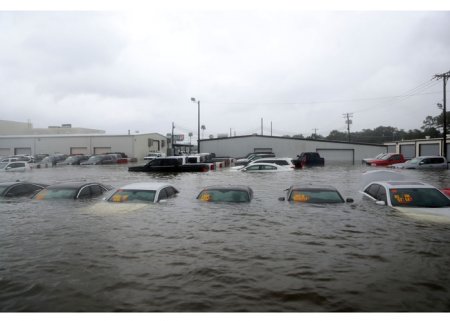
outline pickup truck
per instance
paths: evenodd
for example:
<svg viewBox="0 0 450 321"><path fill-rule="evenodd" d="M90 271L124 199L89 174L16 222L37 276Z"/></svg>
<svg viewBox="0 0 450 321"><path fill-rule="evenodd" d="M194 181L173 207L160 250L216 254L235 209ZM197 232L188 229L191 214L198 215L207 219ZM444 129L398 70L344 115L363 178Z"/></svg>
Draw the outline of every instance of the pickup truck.
<svg viewBox="0 0 450 321"><path fill-rule="evenodd" d="M299 155L297 155L297 159L292 161L294 162L295 168L301 168L309 166L324 166L325 161L323 157L320 157L320 154L316 152L304 152Z"/></svg>
<svg viewBox="0 0 450 321"><path fill-rule="evenodd" d="M406 162L403 155L402 154L388 153L381 158L379 159L375 159L367 161L367 165L374 166L387 166L399 163L403 163Z"/></svg>
<svg viewBox="0 0 450 321"><path fill-rule="evenodd" d="M210 166L207 164L198 163L200 164L189 164L185 163L183 159L179 157L160 157L150 161L146 165L142 166L137 166L129 167L128 170L132 172L205 172L209 170Z"/></svg>

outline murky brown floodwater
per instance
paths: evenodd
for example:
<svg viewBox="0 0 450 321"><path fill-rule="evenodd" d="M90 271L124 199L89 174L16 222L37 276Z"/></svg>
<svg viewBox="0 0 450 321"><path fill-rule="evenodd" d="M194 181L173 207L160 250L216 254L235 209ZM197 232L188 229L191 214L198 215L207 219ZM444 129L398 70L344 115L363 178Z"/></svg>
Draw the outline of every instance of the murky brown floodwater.
<svg viewBox="0 0 450 321"><path fill-rule="evenodd" d="M450 311L450 224L414 220L390 209L366 202L358 193L361 173L369 168L357 166L313 168L292 173L254 174L228 171L171 175L129 173L126 166L96 166L35 169L27 173L5 173L0 175L0 181L23 179L47 183L84 180L98 181L118 187L131 182L146 181L166 181L174 184L181 192L177 198L136 211L114 210L96 202L51 202L22 200L0 203L0 311ZM354 205L306 206L281 202L277 199L289 185L301 182L314 182L334 185L347 197L355 197ZM200 203L194 199L202 187L220 183L249 185L255 190L255 199L249 205L236 205ZM408 171L408 175L440 187L450 187L449 171L428 172Z"/></svg>

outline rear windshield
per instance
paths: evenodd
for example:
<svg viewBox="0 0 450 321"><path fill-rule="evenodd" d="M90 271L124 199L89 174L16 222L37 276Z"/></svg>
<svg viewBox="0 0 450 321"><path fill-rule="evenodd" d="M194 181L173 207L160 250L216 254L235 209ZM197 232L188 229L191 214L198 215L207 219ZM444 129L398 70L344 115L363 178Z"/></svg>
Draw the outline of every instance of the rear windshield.
<svg viewBox="0 0 450 321"><path fill-rule="evenodd" d="M439 190L432 188L403 188L401 189L390 189L390 195L392 206L407 207L450 207L450 199L443 195Z"/></svg>
<svg viewBox="0 0 450 321"><path fill-rule="evenodd" d="M152 190L118 190L107 200L110 202L154 202L156 191Z"/></svg>
<svg viewBox="0 0 450 321"><path fill-rule="evenodd" d="M289 200L294 202L313 203L343 203L344 201L338 192L334 191L312 190L294 190L290 195Z"/></svg>
<svg viewBox="0 0 450 321"><path fill-rule="evenodd" d="M249 194L245 191L235 190L204 190L198 195L197 199L208 202L250 202Z"/></svg>
<svg viewBox="0 0 450 321"><path fill-rule="evenodd" d="M34 198L38 200L57 199L74 199L78 190L79 189L69 188L64 188L58 189L54 188L56 189L45 189L39 192Z"/></svg>

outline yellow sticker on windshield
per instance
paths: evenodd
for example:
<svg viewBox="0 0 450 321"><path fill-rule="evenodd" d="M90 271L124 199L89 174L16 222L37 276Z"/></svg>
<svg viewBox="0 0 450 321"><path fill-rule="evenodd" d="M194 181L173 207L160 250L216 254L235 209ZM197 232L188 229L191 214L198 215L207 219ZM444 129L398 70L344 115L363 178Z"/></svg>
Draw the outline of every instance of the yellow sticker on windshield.
<svg viewBox="0 0 450 321"><path fill-rule="evenodd" d="M412 202L413 200L413 198L408 194L402 194L404 195L395 194L394 197L398 203L402 204L406 204Z"/></svg>
<svg viewBox="0 0 450 321"><path fill-rule="evenodd" d="M115 202L124 202L128 201L128 195L115 195L112 197L112 201Z"/></svg>
<svg viewBox="0 0 450 321"><path fill-rule="evenodd" d="M293 200L297 202L308 202L310 200L310 196L308 195L296 193L293 197Z"/></svg>
<svg viewBox="0 0 450 321"><path fill-rule="evenodd" d="M204 193L206 194L202 194L200 197L200 200L203 201L211 201L212 198L210 194Z"/></svg>

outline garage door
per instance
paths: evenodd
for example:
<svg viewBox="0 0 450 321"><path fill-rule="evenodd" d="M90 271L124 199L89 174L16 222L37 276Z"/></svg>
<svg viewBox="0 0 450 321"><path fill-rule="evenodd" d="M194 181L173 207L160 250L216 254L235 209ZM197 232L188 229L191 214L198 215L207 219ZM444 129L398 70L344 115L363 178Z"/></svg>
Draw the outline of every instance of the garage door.
<svg viewBox="0 0 450 321"><path fill-rule="evenodd" d="M108 153L111 152L111 147L94 147L94 153L95 155Z"/></svg>
<svg viewBox="0 0 450 321"><path fill-rule="evenodd" d="M10 154L10 148L0 148L0 156L9 156Z"/></svg>
<svg viewBox="0 0 450 321"><path fill-rule="evenodd" d="M15 148L14 151L15 151L15 155L31 155L31 148Z"/></svg>
<svg viewBox="0 0 450 321"><path fill-rule="evenodd" d="M419 152L420 156L440 156L439 144L420 144L419 147Z"/></svg>
<svg viewBox="0 0 450 321"><path fill-rule="evenodd" d="M80 154L88 155L88 151L87 147L71 147L70 150L71 155Z"/></svg>
<svg viewBox="0 0 450 321"><path fill-rule="evenodd" d="M325 160L325 165L330 164L354 164L354 150L352 149L318 149L316 150Z"/></svg>
<svg viewBox="0 0 450 321"><path fill-rule="evenodd" d="M447 144L447 152L446 153L448 162L450 159L450 144Z"/></svg>
<svg viewBox="0 0 450 321"><path fill-rule="evenodd" d="M406 145L400 145L400 153L403 154L404 158L407 159L411 159L416 157L416 153L415 144L410 144Z"/></svg>
<svg viewBox="0 0 450 321"><path fill-rule="evenodd" d="M396 153L396 146L394 145L388 145L387 152L390 153Z"/></svg>

